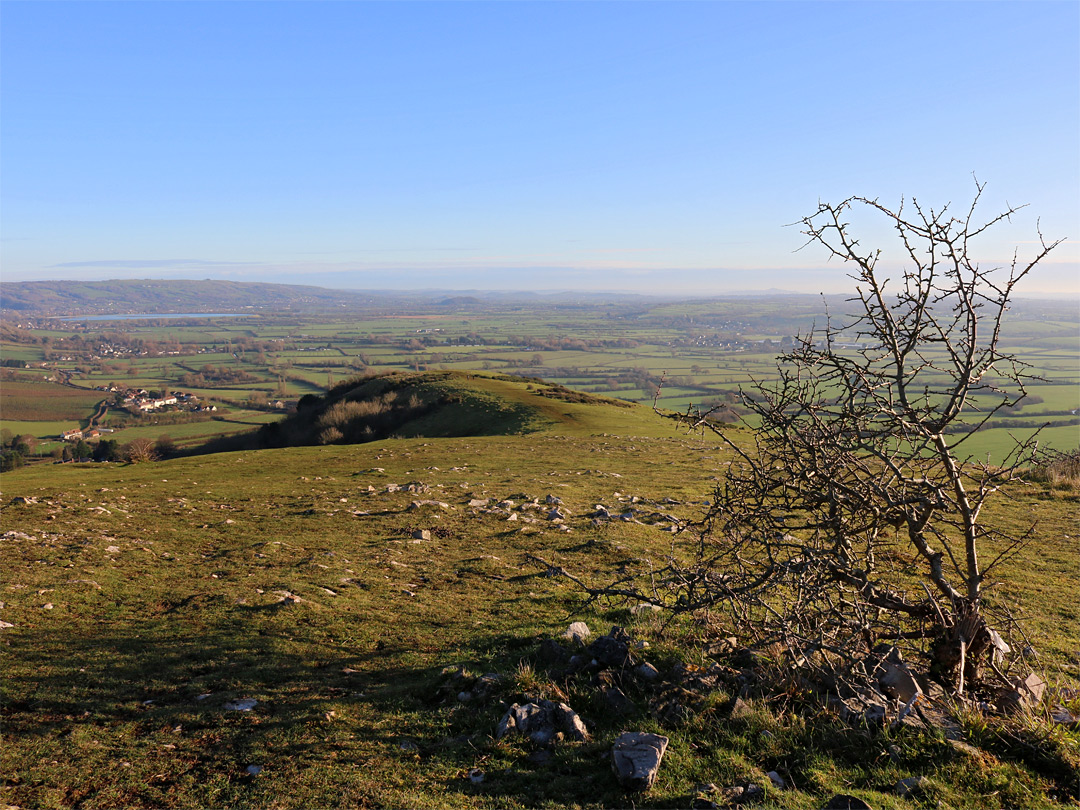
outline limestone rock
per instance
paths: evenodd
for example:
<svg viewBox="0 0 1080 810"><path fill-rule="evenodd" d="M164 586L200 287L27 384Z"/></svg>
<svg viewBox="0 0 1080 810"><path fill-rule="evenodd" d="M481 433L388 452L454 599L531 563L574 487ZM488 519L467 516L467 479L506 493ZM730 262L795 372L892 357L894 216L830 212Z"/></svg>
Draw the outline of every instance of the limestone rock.
<svg viewBox="0 0 1080 810"><path fill-rule="evenodd" d="M661 762L669 741L667 737L645 732L625 732L617 738L613 747L613 767L622 786L628 790L639 791L647 790L655 781Z"/></svg>
<svg viewBox="0 0 1080 810"><path fill-rule="evenodd" d="M499 723L496 736L501 738L512 732L521 733L540 746L559 739L569 739L580 742L588 740L588 732L582 720L567 704L543 700L538 703L514 704L510 707Z"/></svg>
<svg viewBox="0 0 1080 810"><path fill-rule="evenodd" d="M591 635L591 631L585 622L575 621L563 632L562 637L569 640L583 643Z"/></svg>

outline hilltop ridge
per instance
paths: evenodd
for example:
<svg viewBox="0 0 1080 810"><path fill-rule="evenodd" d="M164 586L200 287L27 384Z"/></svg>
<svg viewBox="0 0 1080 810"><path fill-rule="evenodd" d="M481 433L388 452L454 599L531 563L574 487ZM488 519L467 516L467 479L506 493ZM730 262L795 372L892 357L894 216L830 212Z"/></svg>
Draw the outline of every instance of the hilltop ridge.
<svg viewBox="0 0 1080 810"><path fill-rule="evenodd" d="M299 400L295 413L248 433L216 439L193 451L199 453L317 445L356 444L394 437L451 437L509 435L553 431L563 433L600 432L616 424L624 427L627 419L640 420L639 431L654 432L655 416L635 403L578 392L534 377L454 371L404 372L392 371L357 376L339 383L323 395L307 394Z"/></svg>

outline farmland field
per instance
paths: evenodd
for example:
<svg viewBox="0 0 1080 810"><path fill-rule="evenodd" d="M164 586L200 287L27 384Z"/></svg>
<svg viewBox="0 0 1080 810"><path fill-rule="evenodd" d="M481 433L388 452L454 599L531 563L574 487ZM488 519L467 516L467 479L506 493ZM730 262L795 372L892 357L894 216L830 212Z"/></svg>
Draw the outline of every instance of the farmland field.
<svg viewBox="0 0 1080 810"><path fill-rule="evenodd" d="M106 396L101 392L85 391L72 387L45 382L4 381L0 395L0 415L6 421L48 421L85 419L92 415L98 405Z"/></svg>
<svg viewBox="0 0 1080 810"><path fill-rule="evenodd" d="M575 389L676 410L725 404L738 410L738 390L775 375L776 358L797 334L806 334L824 315L817 296L790 296L671 302L628 297L607 302L572 303L538 298L526 302L412 297L406 302L376 299L368 306L331 314L261 313L256 317L165 321L64 322L38 320L29 328L4 336L3 358L36 363L34 368L15 371L0 393L4 420L54 422L61 418L87 419L103 395L89 389L114 385L190 392L207 403L264 409L268 420L282 413L266 406L279 401L288 407L307 394L316 394L363 370L485 370L537 377ZM1030 366L1029 398L1018 407L1000 413L964 444L976 455L1000 456L1010 446L1009 434L1026 435L1046 424L1041 443L1061 449L1076 447L1080 429L1080 335L1075 309L1067 303L1024 301L1006 324L1005 340L1010 350ZM32 376L59 375L68 385L28 389ZM967 421L977 422L984 400L976 397ZM152 427L128 426L131 437L152 433ZM186 428L174 433L193 437L210 428ZM41 400L24 394L38 390L53 393Z"/></svg>

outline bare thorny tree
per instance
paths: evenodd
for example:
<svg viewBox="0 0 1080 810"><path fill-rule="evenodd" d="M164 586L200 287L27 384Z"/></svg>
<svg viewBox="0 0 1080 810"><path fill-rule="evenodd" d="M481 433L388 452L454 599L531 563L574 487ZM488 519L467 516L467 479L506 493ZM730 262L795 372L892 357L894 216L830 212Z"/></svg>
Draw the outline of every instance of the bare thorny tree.
<svg viewBox="0 0 1080 810"><path fill-rule="evenodd" d="M824 204L800 222L810 245L818 245L853 268L855 314L797 339L794 349L778 358L778 379L742 391L742 405L754 430L752 444L700 411L679 416L684 425L716 434L735 455L701 526L673 542L669 556L602 587L586 586L591 596L638 599L679 612L717 612L744 642L783 651L787 667L828 688L868 679L874 651L896 648L922 662L950 691L962 693L993 671L1003 679L1013 658L1007 640L1016 629L1006 605L986 598L992 575L1031 538L1031 531L1011 537L987 526L980 517L988 498L1016 477L1036 449L1035 436L1018 441L1005 459L981 462L965 450L973 431L1025 397L1031 369L1001 347L1002 321L1017 284L1057 245L1041 238L1032 258L999 268L982 268L972 254L973 241L1017 211L1011 207L985 222L974 218L983 186L977 184L973 203L961 216L911 203L892 210L875 200L854 196L836 205ZM894 283L881 268L881 252L863 248L846 220L866 212L887 220L903 248L903 269Z"/></svg>

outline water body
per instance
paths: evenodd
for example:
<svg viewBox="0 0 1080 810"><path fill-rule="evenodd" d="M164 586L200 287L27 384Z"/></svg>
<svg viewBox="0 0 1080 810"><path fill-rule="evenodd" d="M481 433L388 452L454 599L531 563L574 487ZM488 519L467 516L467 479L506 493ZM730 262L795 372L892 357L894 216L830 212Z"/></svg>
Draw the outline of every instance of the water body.
<svg viewBox="0 0 1080 810"><path fill-rule="evenodd" d="M150 319L181 319L192 318L255 317L254 313L175 313L161 314L147 313L145 314L131 314L101 315L58 318L62 321L97 321Z"/></svg>

